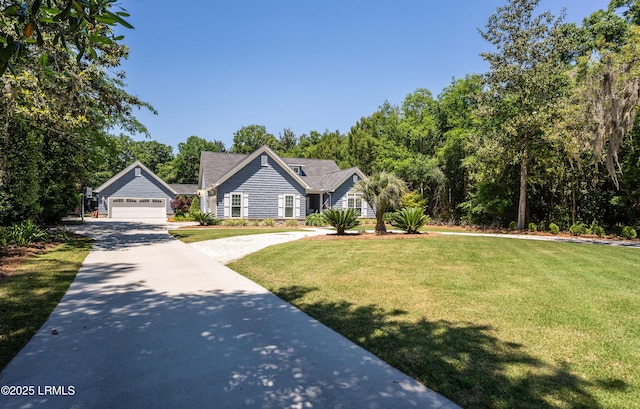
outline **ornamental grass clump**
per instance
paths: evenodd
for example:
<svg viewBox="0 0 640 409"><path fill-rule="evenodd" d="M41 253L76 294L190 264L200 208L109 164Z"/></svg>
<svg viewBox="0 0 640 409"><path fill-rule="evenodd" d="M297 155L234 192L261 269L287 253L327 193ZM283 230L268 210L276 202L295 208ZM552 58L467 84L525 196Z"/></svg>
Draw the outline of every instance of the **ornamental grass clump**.
<svg viewBox="0 0 640 409"><path fill-rule="evenodd" d="M337 235L344 235L346 231L360 225L359 212L352 208L348 208L346 209L327 209L323 211L323 215L327 223L337 229Z"/></svg>
<svg viewBox="0 0 640 409"><path fill-rule="evenodd" d="M413 207L411 208L405 208L393 214L391 221L391 225L403 230L408 234L415 234L419 233L419 229L429 222L429 217L424 214L424 209L420 207Z"/></svg>

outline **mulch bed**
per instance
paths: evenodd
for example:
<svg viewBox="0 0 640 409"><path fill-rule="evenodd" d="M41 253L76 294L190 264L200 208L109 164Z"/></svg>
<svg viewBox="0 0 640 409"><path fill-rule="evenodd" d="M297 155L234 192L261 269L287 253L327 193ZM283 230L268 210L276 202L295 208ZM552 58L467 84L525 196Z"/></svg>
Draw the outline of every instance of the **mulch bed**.
<svg viewBox="0 0 640 409"><path fill-rule="evenodd" d="M24 247L14 247L0 248L0 282L10 275L17 268L29 257L39 254L49 249L56 247L60 243L35 243Z"/></svg>

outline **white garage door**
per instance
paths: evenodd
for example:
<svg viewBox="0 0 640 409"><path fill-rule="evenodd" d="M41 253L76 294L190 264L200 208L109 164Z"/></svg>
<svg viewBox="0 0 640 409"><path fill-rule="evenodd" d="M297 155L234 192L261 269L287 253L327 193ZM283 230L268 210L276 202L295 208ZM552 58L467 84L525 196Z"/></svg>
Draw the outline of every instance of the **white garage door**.
<svg viewBox="0 0 640 409"><path fill-rule="evenodd" d="M166 199L129 198L109 198L109 218L166 218Z"/></svg>

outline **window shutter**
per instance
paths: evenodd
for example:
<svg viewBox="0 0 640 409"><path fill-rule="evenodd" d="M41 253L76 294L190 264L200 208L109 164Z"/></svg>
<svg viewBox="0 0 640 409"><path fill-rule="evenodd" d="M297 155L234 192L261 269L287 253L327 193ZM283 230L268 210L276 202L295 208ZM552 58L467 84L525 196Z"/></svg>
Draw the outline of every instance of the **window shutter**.
<svg viewBox="0 0 640 409"><path fill-rule="evenodd" d="M347 209L348 207L348 199L346 195L342 198L342 207L343 209Z"/></svg>
<svg viewBox="0 0 640 409"><path fill-rule="evenodd" d="M363 199L362 204L362 209L361 216L363 217L367 217L367 213L368 205Z"/></svg>
<svg viewBox="0 0 640 409"><path fill-rule="evenodd" d="M278 218L283 218L284 216L284 195L278 195Z"/></svg>
<svg viewBox="0 0 640 409"><path fill-rule="evenodd" d="M225 192L223 201L224 205L224 217L230 217L230 194Z"/></svg>
<svg viewBox="0 0 640 409"><path fill-rule="evenodd" d="M243 217L248 218L249 216L249 195L245 193L243 196L242 213Z"/></svg>
<svg viewBox="0 0 640 409"><path fill-rule="evenodd" d="M298 218L300 217L301 209L301 200L300 195L295 195L295 205L294 216Z"/></svg>

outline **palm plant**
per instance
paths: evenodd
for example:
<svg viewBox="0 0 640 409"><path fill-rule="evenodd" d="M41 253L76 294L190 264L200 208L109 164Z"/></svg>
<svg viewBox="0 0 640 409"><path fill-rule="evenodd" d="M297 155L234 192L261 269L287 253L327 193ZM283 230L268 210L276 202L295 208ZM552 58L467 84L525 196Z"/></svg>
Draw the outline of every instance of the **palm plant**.
<svg viewBox="0 0 640 409"><path fill-rule="evenodd" d="M190 216L192 220L198 222L200 226L215 225L216 225L220 224L220 220L215 218L213 214L211 213L195 212L190 215Z"/></svg>
<svg viewBox="0 0 640 409"><path fill-rule="evenodd" d="M360 225L360 221L358 220L359 212L352 208L345 209L325 209L322 214L327 223L328 224L336 228L338 235L344 235L346 231Z"/></svg>
<svg viewBox="0 0 640 409"><path fill-rule="evenodd" d="M415 234L419 233L419 229L427 223L429 222L429 217L424 214L424 209L420 207L412 207L410 208L404 208L393 214L391 221L391 225L399 228L403 230L408 234Z"/></svg>
<svg viewBox="0 0 640 409"><path fill-rule="evenodd" d="M354 185L354 189L362 194L363 199L375 210L376 223L375 230L376 234L386 234L387 232L384 220L384 213L395 210L400 206L400 197L407 192L406 182L393 174L382 171L374 174L367 178L359 181Z"/></svg>

